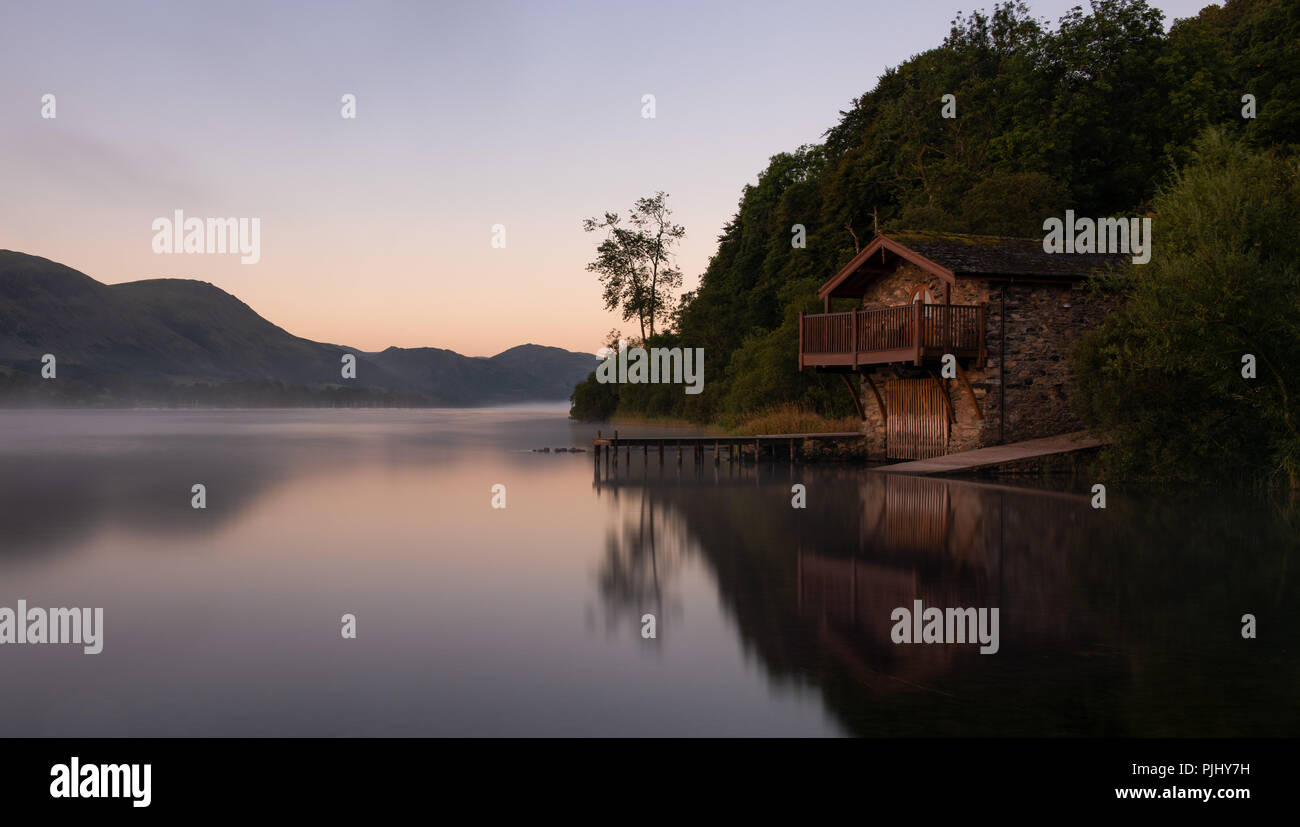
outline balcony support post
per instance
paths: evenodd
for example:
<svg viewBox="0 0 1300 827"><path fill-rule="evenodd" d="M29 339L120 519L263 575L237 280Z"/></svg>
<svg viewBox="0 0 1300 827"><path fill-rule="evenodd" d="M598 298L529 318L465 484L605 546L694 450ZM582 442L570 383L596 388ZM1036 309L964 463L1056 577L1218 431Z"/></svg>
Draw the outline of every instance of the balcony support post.
<svg viewBox="0 0 1300 827"><path fill-rule="evenodd" d="M984 419L981 408L971 386L967 373L957 364L956 369L957 375L968 395L970 399L975 412L976 417L979 421Z"/></svg>
<svg viewBox="0 0 1300 827"><path fill-rule="evenodd" d="M858 309L854 308L850 319L851 325L852 364L856 368L858 364L858 325L857 321L858 315Z"/></svg>
<svg viewBox="0 0 1300 827"><path fill-rule="evenodd" d="M838 373L852 396L856 412L860 421L865 421L865 414L858 390L852 384L847 373Z"/></svg>
<svg viewBox="0 0 1300 827"><path fill-rule="evenodd" d="M953 405L946 388L943 382L934 370L929 370L930 375L940 391L946 410L948 420L951 424L956 422L955 411Z"/></svg>
<svg viewBox="0 0 1300 827"><path fill-rule="evenodd" d="M799 323L799 340L798 367L801 372L804 368L804 339L805 335L804 322L804 314L801 310L798 315Z"/></svg>
<svg viewBox="0 0 1300 827"><path fill-rule="evenodd" d="M888 422L887 410L879 390L873 379L867 371L860 371L861 378L870 388L876 400L880 414L882 423L887 426Z"/></svg>
<svg viewBox="0 0 1300 827"><path fill-rule="evenodd" d="M918 366L922 365L922 351L921 310L922 306L920 302L912 302L912 343L914 350L914 365Z"/></svg>

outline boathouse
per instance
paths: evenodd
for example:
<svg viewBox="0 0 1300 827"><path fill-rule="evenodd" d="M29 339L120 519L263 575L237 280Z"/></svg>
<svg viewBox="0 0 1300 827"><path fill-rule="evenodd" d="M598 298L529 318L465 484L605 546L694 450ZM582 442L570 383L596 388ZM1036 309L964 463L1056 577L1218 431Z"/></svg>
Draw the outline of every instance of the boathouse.
<svg viewBox="0 0 1300 827"><path fill-rule="evenodd" d="M1114 302L1085 291L1089 277L1130 260L1122 254L1046 254L1041 240L923 232L902 232L878 235L818 289L825 313L800 315L799 369L840 373L853 395L871 453L899 459L914 459L1071 432L1081 427L1069 408L1068 361L1070 343L1103 320ZM944 374L945 354L953 369Z"/></svg>

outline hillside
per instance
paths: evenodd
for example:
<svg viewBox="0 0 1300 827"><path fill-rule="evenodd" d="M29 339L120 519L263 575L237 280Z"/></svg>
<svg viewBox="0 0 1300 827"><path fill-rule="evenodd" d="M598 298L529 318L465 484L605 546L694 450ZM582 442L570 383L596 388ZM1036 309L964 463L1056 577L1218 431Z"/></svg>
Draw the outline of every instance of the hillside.
<svg viewBox="0 0 1300 827"><path fill-rule="evenodd" d="M51 260L12 251L0 251L0 405L51 404L146 405L278 405L363 404L469 406L540 400L562 400L595 367L595 356L535 345L521 345L490 358L475 358L438 348L389 348L376 354L297 337L270 322L234 296L208 283L183 279L155 279L108 285ZM40 379L40 359L47 352L57 356L57 379ZM357 379L341 379L341 358L346 352L357 356Z"/></svg>
<svg viewBox="0 0 1300 827"><path fill-rule="evenodd" d="M725 226L697 289L684 296L675 328L652 345L704 348L707 393L690 396L653 386L582 384L575 397L574 417L591 420L614 414L716 421L790 403L836 417L852 413L848 396L835 378L797 371L798 312L822 312L815 291L879 231L922 230L1041 239L1044 219L1074 208L1080 216L1150 215L1153 196L1175 169L1187 164L1199 136L1217 126L1252 147L1291 150L1300 145L1300 68L1294 49L1300 38L1300 4L1292 0L1227 0L1165 29L1164 13L1140 0L1091 0L1049 25L1022 2L1001 2L989 13L958 14L945 41L885 72L841 113L829 112L823 142L774 153L754 183L742 186L738 211ZM805 246L792 244L792 226L806 229ZM955 116L945 117L942 100L951 94ZM1255 112L1243 112L1243 92L1255 100Z"/></svg>

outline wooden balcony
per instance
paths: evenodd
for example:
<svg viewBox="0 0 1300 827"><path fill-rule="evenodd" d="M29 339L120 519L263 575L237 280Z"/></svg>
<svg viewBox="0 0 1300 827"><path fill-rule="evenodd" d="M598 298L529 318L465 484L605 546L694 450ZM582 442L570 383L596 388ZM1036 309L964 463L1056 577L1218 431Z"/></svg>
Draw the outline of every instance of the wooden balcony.
<svg viewBox="0 0 1300 827"><path fill-rule="evenodd" d="M856 309L848 312L820 314L800 314L800 367L836 367L853 369L859 366L895 363L925 364L940 361L943 355L951 353L958 359L985 360L985 305L917 304L879 308Z"/></svg>

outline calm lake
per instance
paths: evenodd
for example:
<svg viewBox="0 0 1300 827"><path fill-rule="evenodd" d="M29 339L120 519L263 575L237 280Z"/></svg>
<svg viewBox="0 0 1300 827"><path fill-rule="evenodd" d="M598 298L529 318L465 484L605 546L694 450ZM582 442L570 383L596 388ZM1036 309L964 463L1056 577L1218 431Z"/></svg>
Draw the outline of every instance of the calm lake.
<svg viewBox="0 0 1300 827"><path fill-rule="evenodd" d="M568 422L563 405L487 410L61 411L0 413L0 607L103 607L103 652L88 656L76 645L0 645L0 736L233 735L869 735L1300 736L1300 626L1296 617L1300 517L1274 503L1223 491L1129 490L1112 487L1104 511L1091 508L1090 480L989 484L894 477L843 465L695 463L636 450L614 470L596 469L589 445L597 427ZM999 651L980 655L978 644L894 644L892 612L923 606L998 608ZM190 507L195 483L206 485L206 509ZM345 612L356 616L356 639L340 635ZM795 483L806 487L807 508L790 506ZM1241 637L1246 612L1257 618L1257 638ZM491 507L495 484L506 485L506 508ZM533 448L571 446L588 453L534 453ZM645 614L655 615L655 638L642 637ZM673 430L624 427L640 436Z"/></svg>

